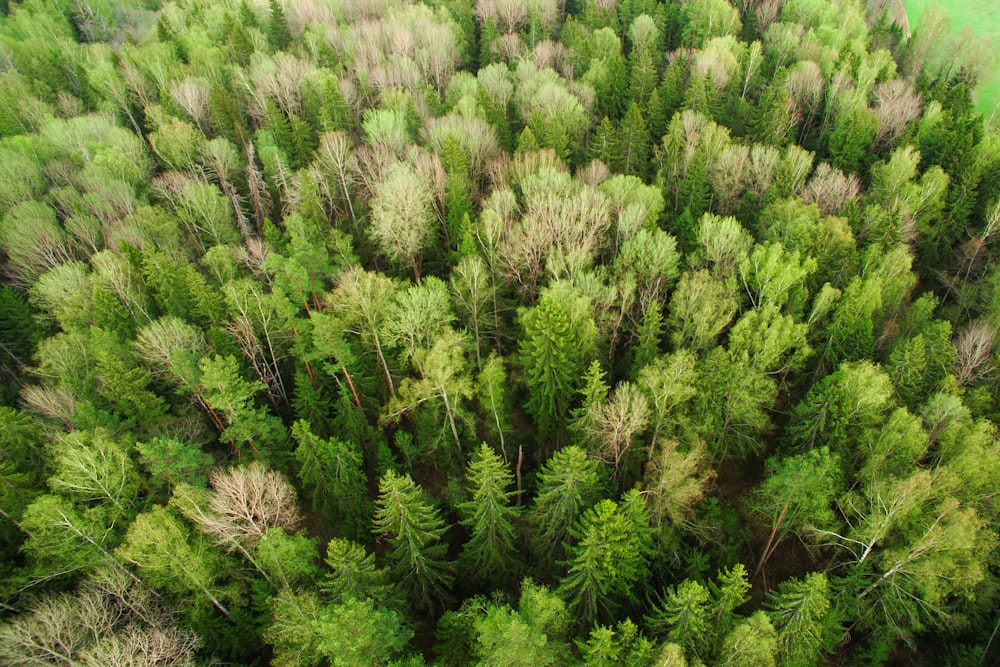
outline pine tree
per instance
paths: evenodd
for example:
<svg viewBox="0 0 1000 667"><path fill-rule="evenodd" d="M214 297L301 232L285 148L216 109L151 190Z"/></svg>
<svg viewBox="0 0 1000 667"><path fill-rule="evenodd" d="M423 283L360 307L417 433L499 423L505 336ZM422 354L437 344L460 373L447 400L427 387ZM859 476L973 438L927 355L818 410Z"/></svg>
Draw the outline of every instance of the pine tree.
<svg viewBox="0 0 1000 667"><path fill-rule="evenodd" d="M269 0L270 15L267 27L267 40L276 51L284 51L292 41L292 38L286 17L283 9L280 0Z"/></svg>
<svg viewBox="0 0 1000 667"><path fill-rule="evenodd" d="M520 344L521 361L529 394L525 407L538 423L540 441L558 440L563 437L572 399L575 393L575 383L582 369L571 330L569 318L562 306L552 298L542 298L538 305L525 313L522 319L525 335Z"/></svg>
<svg viewBox="0 0 1000 667"><path fill-rule="evenodd" d="M447 591L452 581L451 568L446 558L447 546L441 539L448 527L435 508L423 498L422 489L407 475L400 476L390 469L381 477L372 532L388 541L389 549L388 556L394 581L398 581L408 594L414 606L433 612L436 603L442 603L448 599Z"/></svg>
<svg viewBox="0 0 1000 667"><path fill-rule="evenodd" d="M516 527L515 523L523 508L511 506L511 500L517 492L507 490L513 482L513 476L504 461L484 442L480 447L468 469L467 484L472 500L459 505L458 509L463 518L462 523L471 529L471 537L464 547L461 557L467 570L474 579L487 580L494 587L506 583L517 567Z"/></svg>
<svg viewBox="0 0 1000 667"><path fill-rule="evenodd" d="M587 511L570 531L570 535L578 542L569 548L569 571L561 583L558 592L585 626L602 616L611 616L622 602L638 600L637 585L649 574L649 560L653 554L652 537L644 498L638 490L630 490L618 504L610 500L601 501Z"/></svg>
<svg viewBox="0 0 1000 667"><path fill-rule="evenodd" d="M336 438L323 439L313 434L309 422L297 421L292 428L292 435L298 444L294 454L299 464L299 478L303 487L311 497L313 510L331 524L338 527L347 534L357 538L363 536L370 514L370 502L367 496L367 479L363 469L363 458L359 449Z"/></svg>
<svg viewBox="0 0 1000 667"><path fill-rule="evenodd" d="M530 529L530 541L536 562L543 568L549 568L564 557L564 543L571 541L569 530L586 509L592 505L601 495L601 471L599 462L587 458L586 453L578 447L571 446L558 450L541 469L538 474L538 492L531 508L526 516Z"/></svg>

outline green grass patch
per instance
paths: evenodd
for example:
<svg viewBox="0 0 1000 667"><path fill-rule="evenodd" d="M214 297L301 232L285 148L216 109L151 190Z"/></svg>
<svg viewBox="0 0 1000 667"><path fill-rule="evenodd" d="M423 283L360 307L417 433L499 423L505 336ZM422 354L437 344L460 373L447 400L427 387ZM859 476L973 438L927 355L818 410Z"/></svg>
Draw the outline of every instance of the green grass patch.
<svg viewBox="0 0 1000 667"><path fill-rule="evenodd" d="M1000 3L996 0L905 0L904 5L912 27L916 31L919 16L923 8L936 2L944 9L950 20L952 33L959 33L967 29L971 30L974 34L987 40L996 54L1000 55ZM979 84L977 91L977 108L989 120L1000 100L1000 56L990 76Z"/></svg>

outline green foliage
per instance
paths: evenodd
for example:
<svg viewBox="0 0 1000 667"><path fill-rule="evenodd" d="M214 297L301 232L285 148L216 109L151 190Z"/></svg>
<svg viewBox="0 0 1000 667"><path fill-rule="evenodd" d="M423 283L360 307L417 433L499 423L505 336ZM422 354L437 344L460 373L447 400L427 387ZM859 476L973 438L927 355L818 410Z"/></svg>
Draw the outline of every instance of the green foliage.
<svg viewBox="0 0 1000 667"><path fill-rule="evenodd" d="M523 313L521 320L525 335L520 344L520 358L529 395L525 406L535 419L539 428L539 437L542 442L561 439L569 415L570 403L575 392L577 382L586 361L583 333L574 329L572 320L562 305L552 296L542 296L537 306Z"/></svg>
<svg viewBox="0 0 1000 667"><path fill-rule="evenodd" d="M400 476L390 470L383 475L379 483L379 492L372 531L388 543L393 576L405 589L414 605L431 610L439 603L447 599L447 591L452 579L451 567L445 559L446 545L441 540L448 527L435 509L425 499L421 488L407 475Z"/></svg>
<svg viewBox="0 0 1000 667"><path fill-rule="evenodd" d="M928 11L909 38L871 3L800 0L740 4L727 0L535 0L214 4L203 0L0 0L0 405L0 445L0 662L334 665L783 665L988 662L993 658L996 596L997 365L1000 142L973 102L989 54L967 36L949 35L944 13Z"/></svg>
<svg viewBox="0 0 1000 667"><path fill-rule="evenodd" d="M293 425L292 436L297 443L295 457L299 465L298 475L303 487L308 490L312 500L313 510L328 522L352 537L359 538L364 535L371 509L367 496L367 478L363 469L363 458L358 448L335 438L323 439L312 433L309 423L301 420Z"/></svg>
<svg viewBox="0 0 1000 667"><path fill-rule="evenodd" d="M517 568L517 554L515 522L522 511L521 507L511 507L511 501L516 492L507 490L513 482L513 476L502 459L484 442L476 452L467 472L467 484L471 499L457 507L463 517L462 523L470 528L471 537L464 547L461 558L465 564L466 570L473 579L485 579L495 584L504 582Z"/></svg>
<svg viewBox="0 0 1000 667"><path fill-rule="evenodd" d="M589 459L583 450L573 445L556 451L538 473L538 490L532 506L526 516L530 529L531 541L536 562L545 568L560 560L564 554L564 542L572 542L571 528L587 508L591 506L601 497L602 485L599 462Z"/></svg>
<svg viewBox="0 0 1000 667"><path fill-rule="evenodd" d="M776 591L772 591L768 601L768 614L777 632L779 664L795 667L809 667L818 663L821 651L826 649L834 629L829 621L831 607L828 579L823 573L811 573L801 580L794 579L782 583Z"/></svg>
<svg viewBox="0 0 1000 667"><path fill-rule="evenodd" d="M603 499L582 515L568 532L575 542L568 550L568 571L557 592L566 599L569 608L581 623L588 624L600 618L607 618L621 603L638 601L637 584L645 579L649 571L649 560L653 554L652 533L644 497L635 489L625 494L620 504Z"/></svg>

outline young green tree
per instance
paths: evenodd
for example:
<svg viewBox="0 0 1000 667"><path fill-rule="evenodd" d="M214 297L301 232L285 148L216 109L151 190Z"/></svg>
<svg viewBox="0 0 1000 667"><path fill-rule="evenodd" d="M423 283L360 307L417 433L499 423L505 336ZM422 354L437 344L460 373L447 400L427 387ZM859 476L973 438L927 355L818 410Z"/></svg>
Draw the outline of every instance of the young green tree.
<svg viewBox="0 0 1000 667"><path fill-rule="evenodd" d="M664 636L672 643L677 644L696 656L706 654L711 636L712 625L711 618L711 595L709 590L698 582L687 579L668 590L651 609L651 613L645 617L646 624L655 635Z"/></svg>
<svg viewBox="0 0 1000 667"><path fill-rule="evenodd" d="M545 464L538 473L538 491L533 504L526 516L529 527L529 538L536 564L547 570L564 557L564 545L572 540L569 530L583 513L601 497L602 487L600 464L596 461L588 459L585 451L574 446L559 449Z"/></svg>
<svg viewBox="0 0 1000 667"><path fill-rule="evenodd" d="M649 560L653 554L652 533L644 498L638 490L632 490L625 494L620 504L605 499L589 509L569 531L576 543L569 548L568 561L569 569L558 590L582 624L587 624L613 613L621 604L638 601L638 591L636 587L649 573Z"/></svg>
<svg viewBox="0 0 1000 667"><path fill-rule="evenodd" d="M783 582L776 591L772 591L768 600L768 614L777 632L779 664L791 667L811 667L817 664L822 652L828 645L832 635L830 590L826 575L815 571L800 579L793 579Z"/></svg>
<svg viewBox="0 0 1000 667"><path fill-rule="evenodd" d="M299 465L298 478L311 497L313 509L331 525L337 526L346 534L359 540L366 531L371 511L371 504L367 494L367 479L363 467L363 456L357 447L336 438L323 439L312 433L309 423L301 420L293 425L292 436L297 443L295 457Z"/></svg>
<svg viewBox="0 0 1000 667"><path fill-rule="evenodd" d="M446 557L447 546L441 540L448 527L435 508L424 498L422 489L407 475L399 475L390 469L381 477L372 533L388 541L389 548L388 556L393 577L405 590L414 606L430 611L447 599L453 575Z"/></svg>
<svg viewBox="0 0 1000 667"><path fill-rule="evenodd" d="M540 441L553 440L557 442L563 438L572 399L585 362L581 355L580 342L575 335L568 315L564 309L554 298L543 297L537 306L522 314L522 324L525 333L519 348L521 362L529 395L525 406L538 423Z"/></svg>
<svg viewBox="0 0 1000 667"><path fill-rule="evenodd" d="M489 581L494 587L507 581L517 568L516 521L524 508L510 505L516 492L508 490L514 480L505 462L484 442L476 452L467 472L467 485L471 498L457 507L462 517L462 523L470 528L471 536L463 548L461 559L472 578Z"/></svg>
<svg viewBox="0 0 1000 667"><path fill-rule="evenodd" d="M722 643L718 664L727 667L772 667L777 665L776 656L778 649L775 629L764 612L758 611L728 633Z"/></svg>
<svg viewBox="0 0 1000 667"><path fill-rule="evenodd" d="M334 538L328 543L324 560L329 569L319 587L333 602L340 603L348 599L364 600L370 598L383 605L396 601L394 587L390 581L388 568L377 568L374 554L367 553L364 547L354 542L340 538Z"/></svg>

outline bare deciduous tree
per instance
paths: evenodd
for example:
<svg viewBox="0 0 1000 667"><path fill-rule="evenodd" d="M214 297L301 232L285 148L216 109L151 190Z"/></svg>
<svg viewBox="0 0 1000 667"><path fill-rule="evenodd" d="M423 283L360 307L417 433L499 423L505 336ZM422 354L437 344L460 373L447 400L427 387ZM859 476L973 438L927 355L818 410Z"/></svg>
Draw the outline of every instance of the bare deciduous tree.
<svg viewBox="0 0 1000 667"><path fill-rule="evenodd" d="M861 189L861 184L856 174L851 173L847 175L825 162L821 162L802 193L802 199L807 203L814 203L818 205L823 215L838 215L847 203L856 199Z"/></svg>
<svg viewBox="0 0 1000 667"><path fill-rule="evenodd" d="M269 528L279 527L292 534L299 526L301 519L295 490L281 473L269 470L261 462L254 462L249 465L214 471L210 478L210 483L213 489L204 508L191 517L199 527L219 543L233 548L236 543L250 550Z"/></svg>
<svg viewBox="0 0 1000 667"><path fill-rule="evenodd" d="M904 133L909 123L921 114L922 99L919 93L914 92L909 83L901 79L893 79L879 83L875 86L874 91L877 103L873 110L878 118L880 124L875 140L877 145L892 147Z"/></svg>
<svg viewBox="0 0 1000 667"><path fill-rule="evenodd" d="M191 77L187 77L170 88L170 95L173 100L195 123L203 133L207 132L208 126L209 104L209 87L206 81Z"/></svg>
<svg viewBox="0 0 1000 667"><path fill-rule="evenodd" d="M985 321L979 320L969 325L960 332L955 341L956 356L954 368L956 378L960 386L967 386L991 376L995 369L992 359L992 351L996 336L996 330Z"/></svg>

